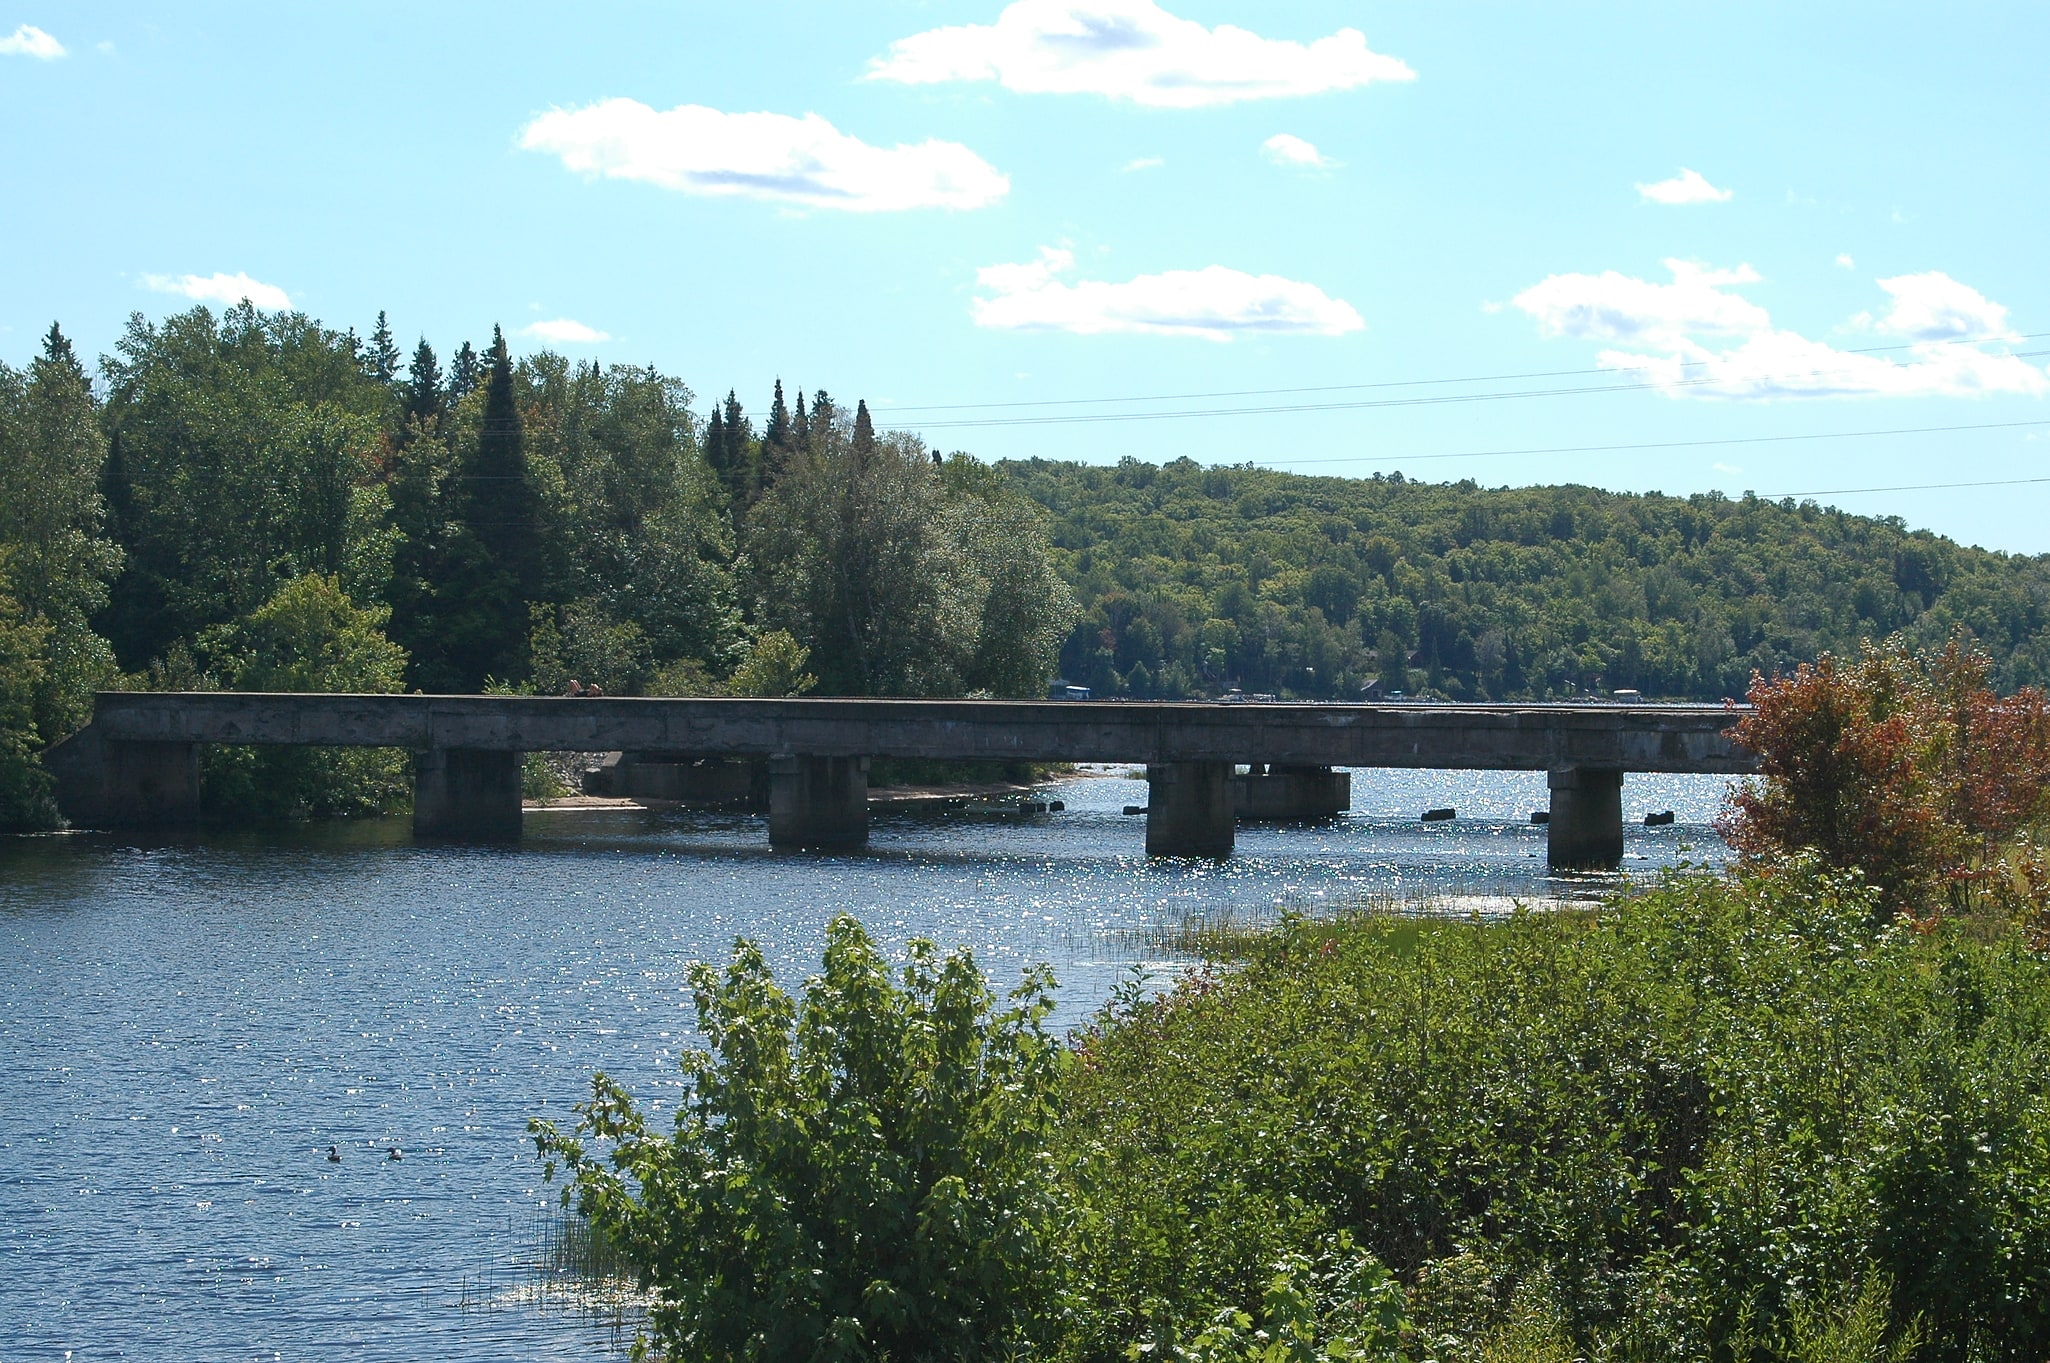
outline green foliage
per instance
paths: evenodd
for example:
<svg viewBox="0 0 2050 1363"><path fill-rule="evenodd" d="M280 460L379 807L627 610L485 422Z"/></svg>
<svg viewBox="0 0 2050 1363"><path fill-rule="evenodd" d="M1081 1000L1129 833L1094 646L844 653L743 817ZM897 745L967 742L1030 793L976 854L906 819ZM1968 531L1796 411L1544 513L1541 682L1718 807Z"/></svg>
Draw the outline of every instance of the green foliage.
<svg viewBox="0 0 2050 1363"><path fill-rule="evenodd" d="M772 630L758 637L746 659L729 679L726 688L730 695L779 698L801 696L817 685L817 678L804 670L810 653L784 630Z"/></svg>
<svg viewBox="0 0 2050 1363"><path fill-rule="evenodd" d="M1648 696L1709 700L1741 695L1748 679L1903 630L1917 647L1935 649L1960 626L1999 660L1991 680L2001 690L2050 679L2050 557L1991 554L1883 520L1797 502L1611 493L1581 486L1514 488L1307 476L1246 467L1207 468L1185 458L1157 466L1128 459L1111 468L1031 459L998 466L1051 515L1057 565L1085 608L1060 653L1064 675L1108 695L1127 690L1138 666L1159 695L1213 694L1226 685L1313 697L1347 698L1371 675L1393 690L1422 688L1455 700L1542 698L1635 686Z"/></svg>
<svg viewBox="0 0 2050 1363"><path fill-rule="evenodd" d="M7 588L8 547L0 544L0 832L55 828L58 816L51 797L52 781L40 762L41 743L35 720L35 703L42 681L48 627L28 620Z"/></svg>
<svg viewBox="0 0 2050 1363"><path fill-rule="evenodd" d="M1071 1154L1080 1203L1063 1356L1110 1361L1155 1320L1197 1325L1251 1300L1280 1255L1310 1253L1343 1231L1409 1283L1418 1349L1443 1360L1584 1356L1622 1359L2039 1358L2050 1348L2050 968L2018 936L1878 926L1870 890L1815 869L1759 881L1681 880L1588 916L1519 914L1507 922L1299 921L1253 943L1239 970L1199 972L1156 1002L1130 997L1079 1042L1059 1148Z"/></svg>
<svg viewBox="0 0 2050 1363"><path fill-rule="evenodd" d="M1283 1254L1263 1292L1259 1326L1249 1312L1227 1307L1187 1345L1152 1341L1131 1351L1136 1359L1169 1359L1184 1363L1403 1363L1403 1341L1409 1325L1403 1292L1384 1266L1351 1245L1349 1237L1340 1236L1324 1273L1315 1273L1308 1258L1294 1252Z"/></svg>
<svg viewBox="0 0 2050 1363"><path fill-rule="evenodd" d="M266 317L245 304L216 317L201 306L155 325L136 315L105 366L108 388L104 421L111 441L105 478L116 536L128 556L104 619L122 664L137 671L177 642L246 616L267 602L280 583L310 572L334 574L348 565L355 492L375 479L392 394L364 373L354 340L293 312Z"/></svg>
<svg viewBox="0 0 2050 1363"><path fill-rule="evenodd" d="M748 514L747 542L760 623L787 631L807 646L826 693L864 695L1040 694L1052 671L1054 648L1073 615L1072 600L1051 568L1038 516L1002 482L964 460L936 469L920 440L898 433L881 436L852 425L822 400L811 416L808 443L788 455L776 479Z"/></svg>
<svg viewBox="0 0 2050 1363"><path fill-rule="evenodd" d="M199 647L213 674L233 690L386 693L401 690L406 660L404 651L381 633L389 608L354 606L334 577L310 573L281 585L269 601L241 621L203 633ZM407 755L390 749L222 746L208 749L202 771L202 803L215 817L295 818L388 812L403 807L410 794Z"/></svg>
<svg viewBox="0 0 2050 1363"><path fill-rule="evenodd" d="M653 1345L663 1356L709 1360L952 1359L1002 1356L1018 1346L1043 1311L1053 1275L1055 1208L1048 1144L1063 1053L1043 1029L1052 980L1029 973L1001 1012L967 952L941 958L929 942L914 942L898 979L856 921L843 915L829 926L823 973L807 982L801 1004L779 989L753 942L740 941L724 975L700 964L692 976L700 1029L711 1047L684 1057L690 1091L668 1136L658 1135L629 1095L600 1074L573 1134L541 1122L532 1128L551 1177L563 1171L592 1224L636 1262L659 1297L650 1314Z"/></svg>
<svg viewBox="0 0 2050 1363"><path fill-rule="evenodd" d="M0 546L5 546L11 594L25 625L34 629L39 640L30 703L38 748L75 733L90 717L92 692L110 681L116 671L110 646L92 629L91 618L106 605L109 581L120 566L120 551L103 536L104 507L98 484L107 449L88 379L61 331L53 325L26 376L0 364Z"/></svg>

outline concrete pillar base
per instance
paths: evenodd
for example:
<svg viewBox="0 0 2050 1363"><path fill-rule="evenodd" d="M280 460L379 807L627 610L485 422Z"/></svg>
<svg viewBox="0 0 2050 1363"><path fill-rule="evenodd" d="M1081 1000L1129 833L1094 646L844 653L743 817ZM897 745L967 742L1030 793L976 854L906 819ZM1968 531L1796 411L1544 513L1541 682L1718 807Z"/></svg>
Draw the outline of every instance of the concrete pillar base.
<svg viewBox="0 0 2050 1363"><path fill-rule="evenodd" d="M89 726L49 749L42 759L55 778L55 796L62 816L76 827L141 827L197 824L200 812L199 744L115 741L105 740L94 726Z"/></svg>
<svg viewBox="0 0 2050 1363"><path fill-rule="evenodd" d="M781 755L769 758L769 838L772 846L798 848L864 847L868 839L867 796L869 764L868 757L813 757Z"/></svg>
<svg viewBox="0 0 2050 1363"><path fill-rule="evenodd" d="M1235 821L1230 762L1203 762L1159 763L1148 767L1149 800L1147 808L1146 853L1151 856L1229 857L1234 847Z"/></svg>
<svg viewBox="0 0 2050 1363"><path fill-rule="evenodd" d="M1245 776L1232 778L1234 808L1238 820L1289 822L1332 818L1350 809L1350 772L1317 767L1255 766Z"/></svg>
<svg viewBox="0 0 2050 1363"><path fill-rule="evenodd" d="M1622 792L1623 773L1617 770L1566 768L1550 770L1548 778L1552 802L1548 824L1548 863L1553 870L1615 870L1623 857Z"/></svg>
<svg viewBox="0 0 2050 1363"><path fill-rule="evenodd" d="M437 748L415 754L415 793L413 831L416 837L474 841L516 841L522 833L522 762L520 752Z"/></svg>

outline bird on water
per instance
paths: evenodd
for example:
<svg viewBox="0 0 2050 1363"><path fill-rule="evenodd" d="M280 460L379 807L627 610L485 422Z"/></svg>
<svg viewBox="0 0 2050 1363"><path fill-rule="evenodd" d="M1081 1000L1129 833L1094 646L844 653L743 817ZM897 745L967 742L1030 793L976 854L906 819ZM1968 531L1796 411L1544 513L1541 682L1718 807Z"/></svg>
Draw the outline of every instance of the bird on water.
<svg viewBox="0 0 2050 1363"><path fill-rule="evenodd" d="M336 1146L331 1144L328 1150L327 1157L328 1162L333 1163L337 1163L341 1162L341 1157Z"/></svg>

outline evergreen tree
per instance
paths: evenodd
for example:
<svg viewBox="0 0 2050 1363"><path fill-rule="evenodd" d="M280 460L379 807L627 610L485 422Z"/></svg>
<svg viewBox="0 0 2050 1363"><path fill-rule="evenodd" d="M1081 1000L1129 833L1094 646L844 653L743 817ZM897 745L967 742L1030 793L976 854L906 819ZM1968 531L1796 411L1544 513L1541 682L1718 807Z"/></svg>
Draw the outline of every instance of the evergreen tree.
<svg viewBox="0 0 2050 1363"><path fill-rule="evenodd" d="M737 510L751 501L757 488L753 432L734 390L730 390L723 404L723 421L718 423L721 443L714 467L719 471L732 504Z"/></svg>
<svg viewBox="0 0 2050 1363"><path fill-rule="evenodd" d="M371 340L368 356L368 371L371 378L380 384L389 385L396 381L400 354L395 344L384 311L380 310Z"/></svg>
<svg viewBox="0 0 2050 1363"><path fill-rule="evenodd" d="M775 383L771 410L763 437L764 443L780 450L788 446L791 434L790 415L786 405L783 387L779 377Z"/></svg>
<svg viewBox="0 0 2050 1363"><path fill-rule="evenodd" d="M730 483L726 463L726 447L724 417L718 404L714 402L703 440L704 459L724 488Z"/></svg>
<svg viewBox="0 0 2050 1363"><path fill-rule="evenodd" d="M858 400L853 433L853 450L857 460L865 459L873 452L876 442L875 434L872 421L864 400Z"/></svg>
<svg viewBox="0 0 2050 1363"><path fill-rule="evenodd" d="M793 444L795 448L808 449L810 445L810 422L808 417L804 395L800 389L796 399L793 427Z"/></svg>
<svg viewBox="0 0 2050 1363"><path fill-rule="evenodd" d="M453 359L448 384L448 402L451 407L457 405L477 387L479 368L477 355L469 342L465 341L460 346Z"/></svg>
<svg viewBox="0 0 2050 1363"><path fill-rule="evenodd" d="M515 398L513 368L501 330L494 326L482 413L475 442L461 468L456 502L460 510L447 573L438 593L446 656L453 679L467 689L479 689L488 680L525 680L530 603L539 579L539 503L529 473L522 422Z"/></svg>
<svg viewBox="0 0 2050 1363"><path fill-rule="evenodd" d="M435 352L423 336L416 347L411 360L407 379L403 386L402 430L416 424L427 433L438 434L441 429L445 407L441 373Z"/></svg>

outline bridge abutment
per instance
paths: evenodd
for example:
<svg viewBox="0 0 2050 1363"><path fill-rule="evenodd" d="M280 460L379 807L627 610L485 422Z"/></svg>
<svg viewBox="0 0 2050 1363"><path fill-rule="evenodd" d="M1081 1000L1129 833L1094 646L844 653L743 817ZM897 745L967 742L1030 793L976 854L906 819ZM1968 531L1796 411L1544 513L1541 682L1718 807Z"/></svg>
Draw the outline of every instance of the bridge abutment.
<svg viewBox="0 0 2050 1363"><path fill-rule="evenodd" d="M869 764L868 757L818 757L779 755L769 758L769 838L772 846L806 848L865 847L868 839L867 799Z"/></svg>
<svg viewBox="0 0 2050 1363"><path fill-rule="evenodd" d="M1620 865L1623 853L1622 792L1623 771L1597 768L1553 768L1548 773L1551 801L1548 829L1548 865L1555 870L1614 870Z"/></svg>
<svg viewBox="0 0 2050 1363"><path fill-rule="evenodd" d="M1236 815L1232 790L1232 763L1201 761L1154 764L1147 767L1149 791L1146 832L1146 853L1151 856L1229 857L1234 848Z"/></svg>
<svg viewBox="0 0 2050 1363"><path fill-rule="evenodd" d="M1234 807L1240 820L1285 822L1328 819L1349 810L1351 773L1330 768L1253 764L1245 776L1232 778Z"/></svg>
<svg viewBox="0 0 2050 1363"><path fill-rule="evenodd" d="M199 747L198 743L109 740L92 724L49 749L42 759L55 778L55 798L65 819L76 826L121 827L169 826L196 823L200 813Z"/></svg>
<svg viewBox="0 0 2050 1363"><path fill-rule="evenodd" d="M414 836L419 837L485 841L518 840L522 824L522 754L512 751L452 748L434 748L415 754Z"/></svg>

